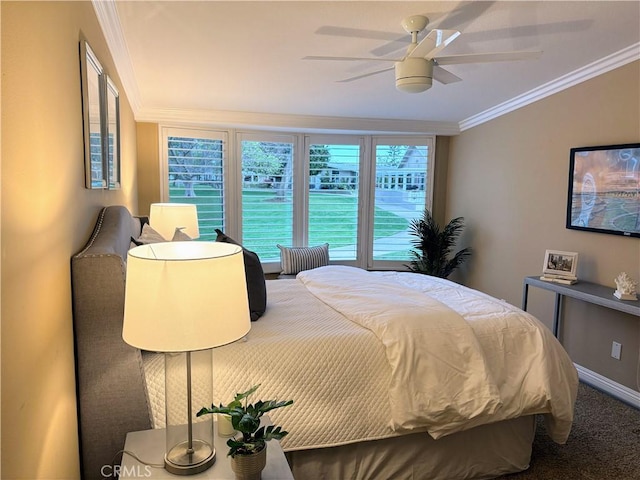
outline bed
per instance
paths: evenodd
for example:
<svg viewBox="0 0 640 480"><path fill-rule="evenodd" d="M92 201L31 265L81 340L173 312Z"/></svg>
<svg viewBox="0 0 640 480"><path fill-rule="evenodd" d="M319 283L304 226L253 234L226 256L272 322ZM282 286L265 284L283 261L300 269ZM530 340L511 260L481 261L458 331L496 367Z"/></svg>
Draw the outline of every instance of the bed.
<svg viewBox="0 0 640 480"><path fill-rule="evenodd" d="M225 402L254 384L260 384L259 398L294 399L294 406L272 412L273 421L291 432L281 443L296 479L372 479L403 478L426 479L484 479L528 468L537 414L543 415L553 441L564 443L570 431L577 386L577 373L566 353L548 329L526 312L482 293L442 279L404 272L369 272L352 267L330 266L299 273L296 279L267 280L267 309L244 340L213 350L214 403ZM162 354L136 352L128 367L135 367L141 380L131 387L142 388L145 406L125 407L130 415L154 428L163 427L164 381ZM107 368L122 368L119 361L111 360ZM209 404L209 399L196 397L194 401Z"/></svg>
<svg viewBox="0 0 640 480"><path fill-rule="evenodd" d="M549 331L530 315L502 301L442 279L403 272L367 272L353 267L329 266L300 273L296 279L268 280L268 310L243 341L213 350L214 379L214 403L226 403L235 393L261 383L258 398L295 399L294 406L271 413L274 421L291 432L281 443L298 478L401 478L485 478L524 469L528 466L535 414L544 414L552 437L558 444L566 441L571 426L577 379L572 363ZM154 427L163 427L164 381L162 354L144 353L143 357ZM339 458L354 455L349 469L339 462L307 461L323 453ZM399 450L414 453L400 461L392 448L405 442L407 434L416 434ZM442 444L448 446L437 456L429 451ZM470 448L470 438L478 437L477 446ZM391 458L381 463L384 453Z"/></svg>

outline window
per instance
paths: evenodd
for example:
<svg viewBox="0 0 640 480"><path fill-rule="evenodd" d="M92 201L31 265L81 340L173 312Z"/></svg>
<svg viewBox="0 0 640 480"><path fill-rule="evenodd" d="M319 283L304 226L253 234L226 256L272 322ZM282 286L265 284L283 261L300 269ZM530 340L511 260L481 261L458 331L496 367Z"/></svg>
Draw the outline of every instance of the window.
<svg viewBox="0 0 640 480"><path fill-rule="evenodd" d="M216 132L174 129L163 129L163 156L166 160L162 166L164 185L163 200L175 203L188 203L197 205L200 234L200 240L215 240L215 228L225 229L224 207L225 183L224 179L225 135Z"/></svg>
<svg viewBox="0 0 640 480"><path fill-rule="evenodd" d="M428 161L430 148L430 141L420 145L402 143L407 139L375 138L374 143L375 161L373 202L374 208L372 226L373 231L372 266L381 261L406 261L411 244L411 238L408 229L411 220L420 216L425 207L430 208L432 187L431 162Z"/></svg>
<svg viewBox="0 0 640 480"><path fill-rule="evenodd" d="M279 272L280 253L277 244L288 246L313 246L329 242L330 262L376 269L402 269L410 259L411 239L408 230L410 221L421 216L424 208L431 208L433 184L433 137L278 134L271 132L245 132L163 128L163 178L166 182L162 201L195 203L198 207L202 241L215 239L214 228L220 228L260 256L266 272Z"/></svg>
<svg viewBox="0 0 640 480"><path fill-rule="evenodd" d="M291 245L293 241L293 183L294 139L289 136L274 136L239 134L239 142L241 163L242 221L242 242L245 247L256 252L263 262L279 261L279 250L276 244Z"/></svg>
<svg viewBox="0 0 640 480"><path fill-rule="evenodd" d="M308 167L308 246L329 243L331 260L348 260L355 261L357 257L357 250L359 210L358 203L360 188L360 144L316 143L319 138L309 138L306 151Z"/></svg>

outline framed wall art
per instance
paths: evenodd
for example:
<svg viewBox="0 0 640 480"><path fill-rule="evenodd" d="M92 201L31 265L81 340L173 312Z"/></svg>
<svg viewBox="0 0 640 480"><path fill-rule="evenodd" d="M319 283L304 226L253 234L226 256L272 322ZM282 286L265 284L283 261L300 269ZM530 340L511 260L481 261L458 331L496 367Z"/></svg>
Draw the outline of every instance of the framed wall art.
<svg viewBox="0 0 640 480"><path fill-rule="evenodd" d="M119 93L114 83L108 76L97 57L86 40L81 38L80 43L80 59L84 149L85 187L89 189L120 189L120 130L119 107Z"/></svg>
<svg viewBox="0 0 640 480"><path fill-rule="evenodd" d="M80 57L84 142L85 180L85 187L91 189L102 189L106 188L105 168L103 152L103 128L102 121L103 77L104 71L99 61L87 42L81 39L80 46Z"/></svg>
<svg viewBox="0 0 640 480"><path fill-rule="evenodd" d="M570 161L566 228L635 237L640 237L640 143L574 148L570 149Z"/></svg>
<svg viewBox="0 0 640 480"><path fill-rule="evenodd" d="M110 77L106 76L105 97L106 95L106 143L105 147L107 155L106 162L107 183L109 189L120 189L120 145L119 94L117 89Z"/></svg>

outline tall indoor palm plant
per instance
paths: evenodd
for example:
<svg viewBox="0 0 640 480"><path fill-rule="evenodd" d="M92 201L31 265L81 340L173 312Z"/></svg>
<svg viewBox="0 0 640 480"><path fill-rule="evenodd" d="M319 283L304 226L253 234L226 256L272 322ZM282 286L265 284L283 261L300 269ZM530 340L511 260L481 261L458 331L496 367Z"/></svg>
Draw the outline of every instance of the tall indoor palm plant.
<svg viewBox="0 0 640 480"><path fill-rule="evenodd" d="M450 258L451 252L464 227L464 217L453 218L442 230L435 221L429 210L425 209L421 218L412 220L409 227L410 234L417 237L411 241L415 248L410 253L413 259L407 266L412 272L446 278L471 255L471 249L467 247L458 251L454 256Z"/></svg>

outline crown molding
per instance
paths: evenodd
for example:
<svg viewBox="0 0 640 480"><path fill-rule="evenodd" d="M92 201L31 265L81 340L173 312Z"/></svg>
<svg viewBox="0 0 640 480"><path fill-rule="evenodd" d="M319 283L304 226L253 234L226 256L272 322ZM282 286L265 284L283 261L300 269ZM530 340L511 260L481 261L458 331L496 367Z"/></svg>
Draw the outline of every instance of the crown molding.
<svg viewBox="0 0 640 480"><path fill-rule="evenodd" d="M443 122L412 120L376 119L276 114L227 111L209 111L195 110L149 109L143 108L136 78L117 13L116 0L91 0L136 121L145 122L235 127L271 127L273 131L284 130L302 130L315 133L329 133L339 131L347 133L424 133L440 135L456 135L464 131L597 76L640 59L640 43L634 44L611 55L576 70L507 101L470 117L459 122Z"/></svg>
<svg viewBox="0 0 640 480"><path fill-rule="evenodd" d="M411 120L375 119L277 114L229 111L213 111L181 109L149 109L143 107L137 81L119 19L115 0L91 0L103 32L136 121L143 122L217 126L230 128L254 127L269 128L275 131L289 130L304 131L311 133L329 133L339 131L343 133L393 133L455 135L460 133L458 122L442 122Z"/></svg>
<svg viewBox="0 0 640 480"><path fill-rule="evenodd" d="M258 127L262 129L266 127L273 131L291 131L311 133L333 133L338 132L356 134L386 133L393 134L403 133L414 134L456 135L460 133L457 122L438 122L414 120L357 118L351 117L329 117L321 116L228 111L165 109L141 109L134 119L139 122L166 123L197 126L215 126L229 128L245 128Z"/></svg>
<svg viewBox="0 0 640 480"><path fill-rule="evenodd" d="M472 116L460 122L459 126L461 132L486 122L571 87L590 79L640 59L640 43L636 43L617 52L585 66L529 91L510 100Z"/></svg>
<svg viewBox="0 0 640 480"><path fill-rule="evenodd" d="M142 108L138 85L135 74L119 19L115 0L92 0L92 4L117 70L118 75L125 91L128 100L134 114Z"/></svg>

